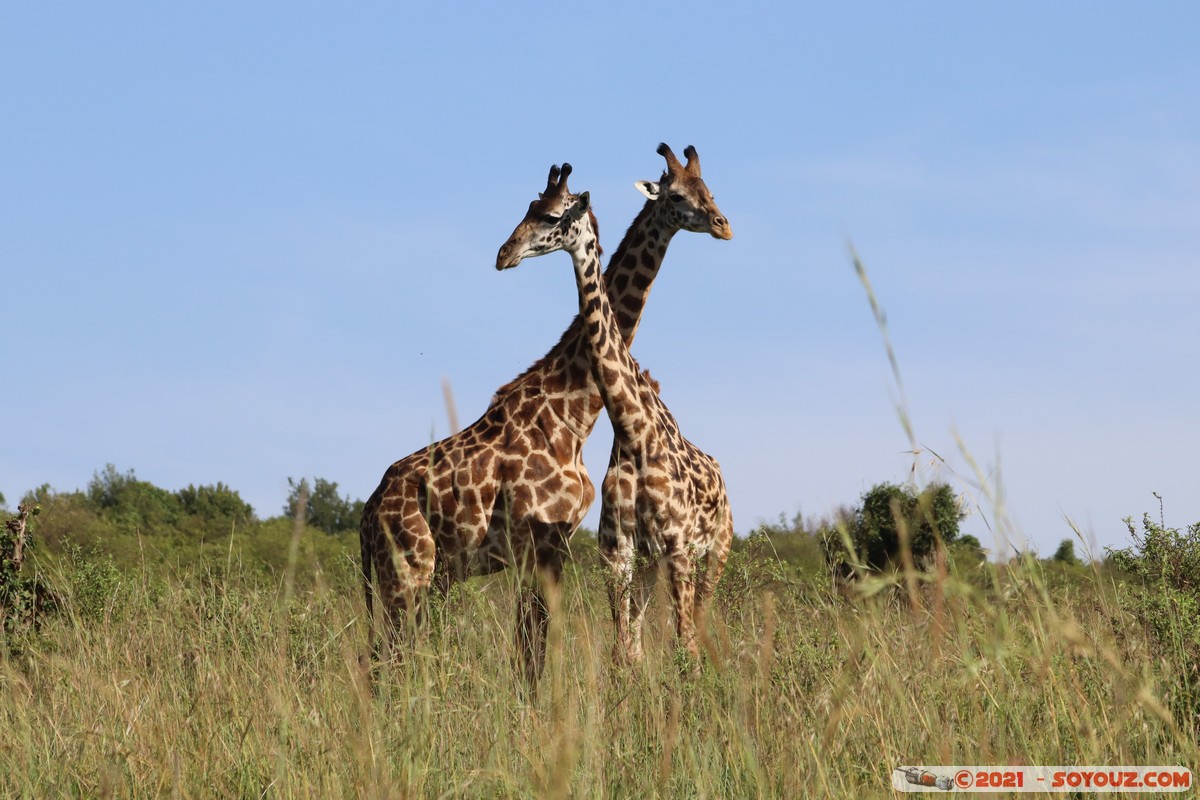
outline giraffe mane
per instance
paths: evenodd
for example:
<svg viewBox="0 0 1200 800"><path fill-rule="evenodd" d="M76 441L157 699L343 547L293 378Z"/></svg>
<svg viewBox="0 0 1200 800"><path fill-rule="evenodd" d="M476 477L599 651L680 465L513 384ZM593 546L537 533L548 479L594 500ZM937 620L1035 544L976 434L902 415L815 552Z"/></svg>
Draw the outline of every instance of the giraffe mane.
<svg viewBox="0 0 1200 800"><path fill-rule="evenodd" d="M660 395L660 383L654 378L652 376L649 369L643 369L641 374L653 391L655 395Z"/></svg>
<svg viewBox="0 0 1200 800"><path fill-rule="evenodd" d="M593 210L589 206L588 213L589 219L596 238L596 248L597 256L603 255L603 250L599 240L599 228L597 219Z"/></svg>

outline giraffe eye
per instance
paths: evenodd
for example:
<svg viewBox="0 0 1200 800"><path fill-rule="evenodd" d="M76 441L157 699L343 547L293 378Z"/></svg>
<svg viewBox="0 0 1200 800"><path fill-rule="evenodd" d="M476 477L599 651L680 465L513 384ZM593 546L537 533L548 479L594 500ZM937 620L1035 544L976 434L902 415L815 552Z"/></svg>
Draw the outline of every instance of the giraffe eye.
<svg viewBox="0 0 1200 800"><path fill-rule="evenodd" d="M542 217L544 221L550 224L554 224L561 220L561 216L552 214L547 214Z"/></svg>
<svg viewBox="0 0 1200 800"><path fill-rule="evenodd" d="M668 198L673 202L677 203L681 202L685 199L681 194L677 193L671 193Z"/></svg>

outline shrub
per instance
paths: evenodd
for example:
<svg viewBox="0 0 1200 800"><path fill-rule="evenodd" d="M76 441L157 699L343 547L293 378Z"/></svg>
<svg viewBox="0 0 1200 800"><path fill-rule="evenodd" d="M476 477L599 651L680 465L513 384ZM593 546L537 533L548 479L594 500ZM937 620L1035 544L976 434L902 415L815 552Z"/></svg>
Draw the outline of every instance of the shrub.
<svg viewBox="0 0 1200 800"><path fill-rule="evenodd" d="M1074 551L1074 542L1070 539L1063 539L1051 559L1053 561L1070 565L1074 565L1080 563Z"/></svg>
<svg viewBox="0 0 1200 800"><path fill-rule="evenodd" d="M881 483L862 495L860 506L837 524L826 527L820 534L826 562L843 577L850 577L856 565L877 572L893 566L900 560L905 538L915 564L922 566L932 557L939 544L948 545L957 540L959 523L965 515L949 486L945 484L933 484L916 494L912 487ZM853 551L846 548L847 537Z"/></svg>
<svg viewBox="0 0 1200 800"><path fill-rule="evenodd" d="M40 608L46 606L38 601L47 594L37 581L22 571L24 559L33 544L31 522L40 512L40 506L23 504L18 507L18 515L6 520L0 531L0 620L4 633L9 634L34 622Z"/></svg>
<svg viewBox="0 0 1200 800"><path fill-rule="evenodd" d="M77 616L82 620L98 621L107 618L120 618L126 596L122 573L110 553L104 552L94 545L86 551L76 545L68 544L66 548L66 561L68 565L68 575L71 586L72 606Z"/></svg>
<svg viewBox="0 0 1200 800"><path fill-rule="evenodd" d="M1120 602L1142 626L1156 656L1176 662L1181 669L1181 691L1171 700L1177 711L1186 714L1200 713L1200 522L1189 526L1186 532L1154 522L1147 513L1143 518L1141 535L1137 532L1131 518L1124 519L1135 545L1121 550L1109 550L1110 563L1129 576L1118 585Z"/></svg>
<svg viewBox="0 0 1200 800"><path fill-rule="evenodd" d="M288 477L290 490L283 512L288 519L294 519L302 485L307 496L306 505L306 524L332 534L358 530L364 504L362 500L352 500L348 495L343 497L338 494L338 484L318 477L314 479L310 491L305 478L298 481Z"/></svg>
<svg viewBox="0 0 1200 800"><path fill-rule="evenodd" d="M806 521L798 512L790 520L781 512L776 523L762 523L744 540L735 540L734 549L749 547L756 535L762 537L759 547L763 552L794 569L797 574L814 577L825 574L825 563L820 541L817 532L833 525L826 520L810 519ZM835 512L835 517L849 515L848 511Z"/></svg>
<svg viewBox="0 0 1200 800"><path fill-rule="evenodd" d="M145 481L139 480L132 469L125 473L120 473L113 464L107 464L103 471L95 473L87 488L87 498L99 515L115 524L120 531L130 533L138 531L150 534L160 534L173 530L183 511L179 498L175 494Z"/></svg>
<svg viewBox="0 0 1200 800"><path fill-rule="evenodd" d="M256 520L253 508L240 497L239 493L219 481L215 486L197 486L189 485L175 493L184 514L204 523L216 523L227 528L230 524L245 525Z"/></svg>

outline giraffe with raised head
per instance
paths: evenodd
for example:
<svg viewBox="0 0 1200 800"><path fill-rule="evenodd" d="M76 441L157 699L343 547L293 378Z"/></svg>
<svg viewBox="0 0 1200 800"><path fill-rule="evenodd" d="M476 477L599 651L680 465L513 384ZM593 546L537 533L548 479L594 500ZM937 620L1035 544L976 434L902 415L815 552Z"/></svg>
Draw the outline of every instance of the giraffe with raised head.
<svg viewBox="0 0 1200 800"><path fill-rule="evenodd" d="M638 470L636 454L629 451L627 438L614 436L608 468L601 489L602 502L598 539L599 553L609 569L609 594L616 634L613 656L615 662L638 663L643 656L642 635L644 616L658 573L661 545L651 536L639 535L637 504ZM723 571L732 541L732 518L727 526L715 539L713 547L703 559L702 568L695 573L700 582L695 588L694 618L702 619L713 590ZM670 150L661 151L668 163L668 171L701 181L700 160L695 148L690 146L683 151L688 163L681 165ZM642 373L657 396L660 387L647 370ZM639 181L637 188L649 197L648 189ZM703 461L708 456L697 451L699 460ZM718 468L715 476L724 487Z"/></svg>
<svg viewBox="0 0 1200 800"><path fill-rule="evenodd" d="M579 310L586 333L591 370L614 428L615 451L622 458L609 466L617 495L604 501L617 503L619 508L603 510L602 517L619 523L608 535L623 544L605 554L613 574L613 613L617 626L618 654L629 658L631 648L629 598L634 569L633 549L641 550L652 561L641 570L644 590L637 599L640 638L640 619L659 560L665 564L669 578L679 640L694 657L698 655L695 634L696 617L723 570L732 539L732 516L722 473L717 462L683 436L673 415L659 396L657 382L639 368L623 338L602 279L597 225L588 193L572 194L566 186L571 166L552 167L547 186L498 253L497 270L515 267L524 259L564 249L570 254L575 271ZM626 506L632 506L632 521L623 521Z"/></svg>
<svg viewBox="0 0 1200 800"><path fill-rule="evenodd" d="M595 490L582 461L582 447L604 407L592 376L581 319L577 316L553 348L520 376L497 391L484 414L471 425L390 465L364 507L360 529L364 590L374 649L379 647L374 631L373 597L377 592L387 613L383 634L389 656L395 653L394 638L407 613L431 586L444 590L450 583L476 572L491 572L515 563L529 570L540 569L542 581L557 581L568 540L595 499ZM637 183L647 199L613 256L606 272L611 301L626 344L632 341L653 283L672 237L680 230L707 233L722 240L732 237L731 229L697 170L683 167L664 143L657 150L667 161L660 180ZM523 589L518 602L517 638L527 680L535 683L542 667L548 613L541 585L536 581ZM689 165L699 157L688 147Z"/></svg>

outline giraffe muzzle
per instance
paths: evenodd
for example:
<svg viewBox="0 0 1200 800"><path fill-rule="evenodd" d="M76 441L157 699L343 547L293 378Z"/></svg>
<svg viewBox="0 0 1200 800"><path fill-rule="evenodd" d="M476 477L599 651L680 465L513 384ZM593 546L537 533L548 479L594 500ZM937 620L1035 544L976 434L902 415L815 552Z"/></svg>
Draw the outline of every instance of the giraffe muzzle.
<svg viewBox="0 0 1200 800"><path fill-rule="evenodd" d="M496 265L496 269L500 271L517 266L520 262L521 258L514 243L510 241L504 244L500 249L497 256Z"/></svg>
<svg viewBox="0 0 1200 800"><path fill-rule="evenodd" d="M727 219L721 215L714 215L710 220L710 229L712 237L724 240L729 240L733 238L732 230Z"/></svg>

